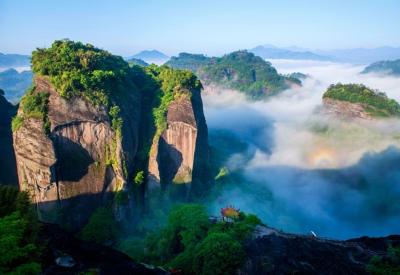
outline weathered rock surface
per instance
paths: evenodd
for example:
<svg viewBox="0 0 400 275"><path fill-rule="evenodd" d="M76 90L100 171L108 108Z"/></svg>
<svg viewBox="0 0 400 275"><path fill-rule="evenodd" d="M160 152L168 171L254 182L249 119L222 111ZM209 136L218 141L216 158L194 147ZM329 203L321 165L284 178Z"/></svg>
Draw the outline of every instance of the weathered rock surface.
<svg viewBox="0 0 400 275"><path fill-rule="evenodd" d="M149 168L150 181L153 186L160 184L165 187L170 183L181 184L191 183L200 185L205 182L207 176L206 165L208 158L208 135L206 122L204 116L201 98L200 91L192 91L191 96L183 96L176 99L169 105L167 113L167 128L161 135L159 139L154 140L150 151Z"/></svg>
<svg viewBox="0 0 400 275"><path fill-rule="evenodd" d="M366 110L366 106L362 104L343 101L333 99L329 98L323 98L323 109L321 110L323 114L332 115L346 119L357 119L372 120L373 118Z"/></svg>
<svg viewBox="0 0 400 275"><path fill-rule="evenodd" d="M16 114L17 108L7 101L4 96L0 95L0 185L5 184L12 185L17 184L17 176L15 158L12 142L12 138L11 123L12 117Z"/></svg>
<svg viewBox="0 0 400 275"><path fill-rule="evenodd" d="M343 241L325 239L304 235L287 234L265 226L258 226L254 234L252 239L248 241L245 247L247 259L244 265L237 274L336 274L366 274L366 267L372 256L376 255L380 256L387 255L387 248L391 245L396 246L400 244L400 236L396 235L380 238L373 238L365 237Z"/></svg>
<svg viewBox="0 0 400 275"><path fill-rule="evenodd" d="M55 222L64 213L68 213L68 222L79 226L86 220L88 216L107 196L112 191L118 191L125 188L127 177L133 172L124 170L124 166L132 167L133 158L136 153L140 104L136 94L132 93L131 97L121 109L122 116L125 122L122 133L123 140L118 139L110 124L110 120L105 108L92 106L87 100L80 98L72 98L68 100L61 97L45 77L35 77L35 83L36 87L35 92L49 91L48 116L51 126L49 136L43 130L43 120L35 118L30 118L25 120L22 127L14 133L14 145L17 162L19 182L21 190L27 190L31 194L33 202L36 203L40 219L49 222Z"/></svg>

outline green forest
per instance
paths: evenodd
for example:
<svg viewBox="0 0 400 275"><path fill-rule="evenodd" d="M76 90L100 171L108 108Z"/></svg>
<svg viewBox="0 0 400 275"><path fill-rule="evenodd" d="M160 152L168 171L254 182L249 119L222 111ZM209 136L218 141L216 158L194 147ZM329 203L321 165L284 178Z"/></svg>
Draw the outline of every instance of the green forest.
<svg viewBox="0 0 400 275"><path fill-rule="evenodd" d="M301 85L301 81L296 76L284 76L278 73L271 63L247 51L242 50L227 54L219 58L215 57L211 58L198 54L181 53L178 57L173 57L166 64L175 68L184 69L188 69L192 71L206 84L215 84L226 88L235 89L245 94L249 99L254 100L264 99L280 92L290 87L290 83Z"/></svg>

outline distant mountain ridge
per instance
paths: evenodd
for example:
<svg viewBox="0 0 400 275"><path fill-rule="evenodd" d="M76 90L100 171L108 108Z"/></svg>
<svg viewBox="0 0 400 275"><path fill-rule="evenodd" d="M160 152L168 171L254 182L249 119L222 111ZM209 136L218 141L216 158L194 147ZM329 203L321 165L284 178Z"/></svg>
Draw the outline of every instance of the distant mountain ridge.
<svg viewBox="0 0 400 275"><path fill-rule="evenodd" d="M12 54L8 54L0 53L0 67L27 66L31 65L30 64L30 56L28 55Z"/></svg>
<svg viewBox="0 0 400 275"><path fill-rule="evenodd" d="M149 64L141 59L135 58L131 58L126 60L128 63L128 64L132 66L132 65L136 65L143 66L145 67L149 65Z"/></svg>
<svg viewBox="0 0 400 275"><path fill-rule="evenodd" d="M265 59L279 59L302 60L328 61L353 63L360 64L366 64L384 60L389 60L400 59L400 47L388 47L388 46L373 48L360 48L342 49L322 50L314 49L316 50L302 48L294 46L288 47L278 47L268 44L264 45L261 45L251 49L249 51Z"/></svg>
<svg viewBox="0 0 400 275"><path fill-rule="evenodd" d="M11 102L15 103L18 102L25 92L27 88L31 85L33 76L32 71L25 71L19 72L13 68L0 72L0 89L3 89L5 93L5 97Z"/></svg>
<svg viewBox="0 0 400 275"><path fill-rule="evenodd" d="M282 48L278 48L271 45L265 45L261 46L258 46L249 50L251 52L265 59L282 59L305 60L311 60L326 61L330 60L330 57L317 54L310 51L295 51L287 49Z"/></svg>
<svg viewBox="0 0 400 275"><path fill-rule="evenodd" d="M173 67L173 68L189 70L193 72L196 72L199 68L203 66L210 65L213 61L214 60L215 62L215 58L208 57L202 54L194 54L184 52L178 54L180 55L171 57L171 59L166 62L166 65Z"/></svg>
<svg viewBox="0 0 400 275"><path fill-rule="evenodd" d="M127 58L128 59L133 59L131 58L140 59L146 62L147 63L155 63L157 64L166 62L169 58L167 55L157 50L144 50L132 56Z"/></svg>
<svg viewBox="0 0 400 275"><path fill-rule="evenodd" d="M400 76L400 59L396 59L398 60L388 61L381 61L373 63L367 66L361 73L365 74L366 73L380 73L389 75Z"/></svg>
<svg viewBox="0 0 400 275"><path fill-rule="evenodd" d="M384 47L370 48L361 48L345 49L323 50L316 50L315 52L318 54L322 54L330 56L335 61L342 62L357 63L366 64L376 62L383 60L389 60L400 59L400 47L388 47Z"/></svg>

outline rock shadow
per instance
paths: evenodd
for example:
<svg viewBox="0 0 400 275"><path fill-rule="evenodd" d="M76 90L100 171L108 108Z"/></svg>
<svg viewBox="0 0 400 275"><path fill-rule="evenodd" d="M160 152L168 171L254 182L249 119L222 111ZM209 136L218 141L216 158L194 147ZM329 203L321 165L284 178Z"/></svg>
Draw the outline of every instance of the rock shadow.
<svg viewBox="0 0 400 275"><path fill-rule="evenodd" d="M70 139L60 136L53 136L52 138L56 154L57 160L56 166L57 172L57 179L60 181L72 181L77 182L81 180L88 172L88 168L94 161L90 155L88 151L79 144L70 140Z"/></svg>
<svg viewBox="0 0 400 275"><path fill-rule="evenodd" d="M159 149L158 147L159 152L158 156L157 161L159 168L161 183L162 187L164 188L172 182L180 167L183 161L182 154L174 147L167 143L163 137L160 137L159 142Z"/></svg>

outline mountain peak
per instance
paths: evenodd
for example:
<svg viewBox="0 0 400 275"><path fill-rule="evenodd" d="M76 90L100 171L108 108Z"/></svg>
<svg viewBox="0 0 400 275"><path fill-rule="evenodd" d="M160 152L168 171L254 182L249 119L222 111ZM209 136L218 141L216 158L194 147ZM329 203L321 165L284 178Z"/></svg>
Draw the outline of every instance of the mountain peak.
<svg viewBox="0 0 400 275"><path fill-rule="evenodd" d="M169 59L169 57L165 54L157 50L153 49L151 50L144 50L130 57L131 58L133 58L140 59L148 63L163 63Z"/></svg>

